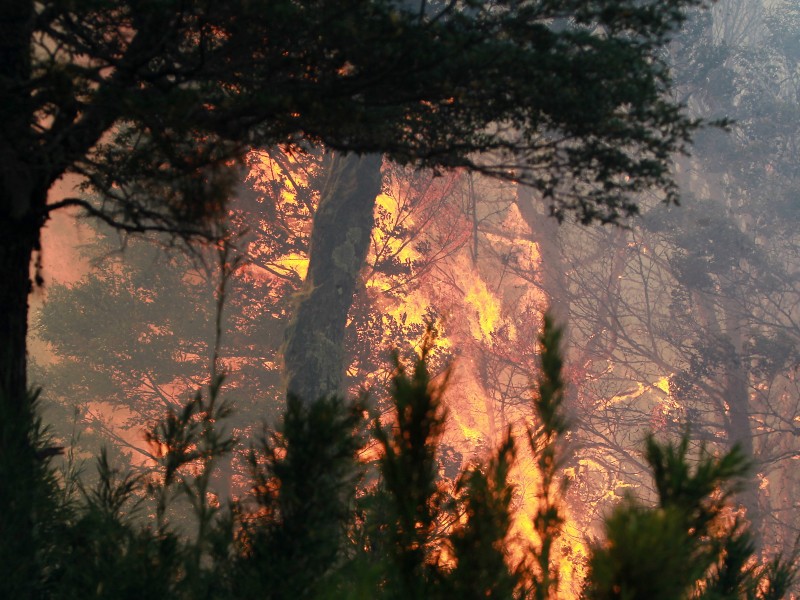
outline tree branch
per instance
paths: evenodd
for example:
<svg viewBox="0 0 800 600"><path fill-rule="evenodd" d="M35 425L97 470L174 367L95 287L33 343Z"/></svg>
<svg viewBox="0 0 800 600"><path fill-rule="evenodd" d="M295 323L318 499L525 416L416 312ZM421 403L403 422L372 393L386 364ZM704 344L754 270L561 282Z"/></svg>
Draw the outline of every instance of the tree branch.
<svg viewBox="0 0 800 600"><path fill-rule="evenodd" d="M78 207L83 209L88 216L94 217L114 228L129 233L147 233L151 232L172 234L191 239L200 239L208 241L214 240L215 236L209 232L184 225L157 223L128 222L113 217L102 210L94 206L87 200L73 197L69 197L47 205L42 212L47 217L57 210L70 207Z"/></svg>

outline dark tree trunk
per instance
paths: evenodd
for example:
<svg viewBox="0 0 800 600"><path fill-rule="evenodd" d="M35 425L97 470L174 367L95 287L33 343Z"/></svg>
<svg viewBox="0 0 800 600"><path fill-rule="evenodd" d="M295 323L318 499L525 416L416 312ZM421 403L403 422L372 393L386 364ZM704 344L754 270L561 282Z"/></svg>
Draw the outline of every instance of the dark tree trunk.
<svg viewBox="0 0 800 600"><path fill-rule="evenodd" d="M730 409L725 421L728 437L731 445L738 444L747 458L755 463L757 459L753 442L753 434L751 429L749 387L747 375L741 363L741 355L737 352L725 366L722 380L724 385L724 399ZM746 487L739 493L739 499L747 511L747 517L751 523L752 531L758 541L762 522L762 517L758 499L758 480L755 472L751 472L746 481ZM753 464L753 471L757 469L759 465Z"/></svg>
<svg viewBox="0 0 800 600"><path fill-rule="evenodd" d="M27 347L28 299L31 287L30 266L34 249L38 247L48 181L33 165L34 145L31 141L31 126L34 122L29 89L32 55L30 41L35 12L33 0L0 0L0 106L3 113L0 135L0 540L0 562L4 569L0 582L0 598L40 598L41 536L46 535L49 508L43 464L37 458L30 438L36 419L27 398Z"/></svg>
<svg viewBox="0 0 800 600"><path fill-rule="evenodd" d="M9 571L0 584L0 597L29 598L40 597L36 592L40 579L41 531L49 518L41 513L49 498L42 462L36 458L36 450L31 442L31 433L35 428L35 414L28 398L27 363L28 296L31 288L30 267L33 251L38 246L40 222L34 215L32 197L14 196L7 185L2 185L0 204L0 282L0 508L0 536L4 541L0 561ZM29 208L20 214L13 209L25 206Z"/></svg>
<svg viewBox="0 0 800 600"><path fill-rule="evenodd" d="M333 160L314 221L310 244L309 268L292 323L287 331L284 352L287 392L309 402L340 392L344 367L344 333L357 282L367 254L374 221L373 215L376 198L381 190L381 156L336 155Z"/></svg>
<svg viewBox="0 0 800 600"><path fill-rule="evenodd" d="M759 496L759 482L755 471L758 467L751 426L749 377L742 357L744 344L740 311L730 299L734 297L732 288L724 288L722 299L717 306L707 294L701 293L696 294L695 301L703 330L709 333L716 342L721 360L717 370L718 394L715 401L730 447L738 443L747 459L753 462L753 468L743 482L743 488L736 497L745 509L757 547L760 551L763 515L760 509Z"/></svg>
<svg viewBox="0 0 800 600"><path fill-rule="evenodd" d="M38 245L39 227L35 224L31 225L3 214L0 218L0 269L4 279L0 284L0 393L5 400L15 402L27 394L27 356L26 351L28 300L31 285L29 269L34 248Z"/></svg>
<svg viewBox="0 0 800 600"><path fill-rule="evenodd" d="M541 258L541 287L548 297L550 314L558 326L563 327L567 326L570 314L570 296L565 274L568 269L564 262L563 254L558 236L559 222L544 211L537 210L533 191L528 187L519 186L515 200L516 205L525 224L529 227L531 232L530 241L537 243Z"/></svg>
<svg viewBox="0 0 800 600"><path fill-rule="evenodd" d="M29 162L34 146L31 140L31 125L34 120L30 98L23 92L31 76L31 51L30 42L35 12L32 0L0 0L0 78L4 81L0 96L0 104L5 114L0 135L0 277L0 401L18 403L27 392L26 365L26 348L28 297L30 290L29 268L33 251L38 244L42 220L35 215L44 208L46 190L37 189L45 185L44 179Z"/></svg>

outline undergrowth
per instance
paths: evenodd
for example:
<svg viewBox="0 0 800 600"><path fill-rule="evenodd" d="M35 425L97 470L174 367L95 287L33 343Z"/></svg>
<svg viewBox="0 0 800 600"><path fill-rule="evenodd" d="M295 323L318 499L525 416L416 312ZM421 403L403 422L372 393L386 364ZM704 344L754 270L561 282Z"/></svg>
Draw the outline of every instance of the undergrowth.
<svg viewBox="0 0 800 600"><path fill-rule="evenodd" d="M559 597L557 541L564 523L563 496L568 482L563 473L565 419L559 330L547 319L541 339L542 370L530 399L534 422L518 440L509 431L495 451L482 462L465 468L450 489L439 482L437 456L447 413L442 399L446 383L434 384L426 367L428 343L414 365L405 368L397 361L392 387L394 418L389 424L368 416L362 403L327 397L311 403L290 397L281 426L265 431L249 452L250 494L235 501L218 502L209 489L218 461L232 451L237 441L224 430L231 406L220 398L221 377L215 377L210 387L150 429L148 438L160 460L150 475L120 472L103 452L96 460L97 483L88 488L57 477L51 462L54 452L38 416L36 393L16 403L0 397L0 565L0 598L44 599L205 598L523 599L547 600ZM593 543L582 597L587 600L786 599L794 584L796 555L758 564L748 524L741 517L731 524L721 518L749 465L737 447L720 457L705 451L691 458L687 436L673 443L648 438L645 453L659 498L654 506L629 496L606 518L604 539ZM526 545L525 556L513 558L507 547L513 521L514 489L510 474L521 442L527 444L534 455L540 486L534 524L536 540ZM357 458L367 444L378 448L376 463L367 465Z"/></svg>

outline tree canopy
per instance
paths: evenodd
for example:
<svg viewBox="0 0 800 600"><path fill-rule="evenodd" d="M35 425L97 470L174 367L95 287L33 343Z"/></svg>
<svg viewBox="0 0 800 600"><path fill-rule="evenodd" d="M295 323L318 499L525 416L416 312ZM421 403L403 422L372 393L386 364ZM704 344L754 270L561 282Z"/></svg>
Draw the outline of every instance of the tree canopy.
<svg viewBox="0 0 800 600"><path fill-rule="evenodd" d="M366 163L370 188L356 186L363 199L352 223L332 218L327 230L344 234L350 251L355 228L367 243L375 230L372 210L389 161L438 172L449 168L528 185L515 193L507 212L519 210L539 251L536 220L544 214L530 200L547 203L558 218L574 215L581 222L616 220L637 210L641 190L657 190L658 199L677 200L670 172L670 154L681 150L699 124L674 100L665 47L670 33L699 0L234 0L221 6L201 1L65 1L0 3L0 84L4 129L0 132L0 461L42 475L38 484L53 484L39 463L56 449L33 444L38 426L26 398L25 357L31 255L37 253L41 226L55 209L78 207L109 225L132 232L206 233L207 219L231 208L226 204L239 179L238 167L250 147L335 150L334 159L359 171ZM535 278L549 294L557 289L571 294L565 311L587 311L585 322L575 329L585 337L585 357L576 375L599 373L595 380L617 379L639 370L652 412L635 414L618 428L620 440L643 416L656 428L674 427L679 410L726 449L740 442L740 450L749 458L759 446L747 445L756 428L771 427L769 456L759 457L760 467L773 457L797 456L787 441L786 452L771 442L797 437L796 424L787 416L795 388L792 266L785 267L770 251L795 246L790 226L764 216L752 194L706 204L711 216L694 212L661 217L654 210L639 229L589 239L581 228L579 266L604 265L599 278L563 258ZM742 143L736 160L737 176L721 178L728 188L758 179L771 194L783 189L795 167L784 158L795 129L774 135L777 120L762 118L765 98L784 110L783 123L790 123L795 101L784 92L796 81L795 48L781 34L747 52L684 40L676 43L685 58L684 87L676 90L694 110L693 115L715 119L720 105L742 112L734 132ZM692 527L698 539L688 539L683 509L674 512L662 493L652 520L640 504L630 499L609 523L607 561L622 568L604 571L608 585L593 590L598 598L619 588L629 570L620 549L648 552L645 546L626 543L625 530L632 523L652 530L654 541L672 534L677 546L688 550L673 570L693 585L700 573L684 567L708 551L708 557L735 556L730 547L707 547L702 527ZM209 405L199 396L182 411L171 413L159 439L165 460L199 458L179 435L180 426L198 432L202 421L208 457L229 452L231 442L215 436L212 425L228 408L214 401L220 388L212 376ZM471 187L467 204L473 265L495 243L502 266L494 276L498 289L512 271L533 279L532 261L517 261L508 240L499 237L502 211L479 209ZM476 339L494 352L474 364L476 369L501 375L532 363L522 352L513 353L511 329L490 325ZM477 516L480 504L470 504L490 487L503 492L493 501L501 514L509 508L504 462L514 457L511 441L483 473L474 470L462 484L478 496L466 498ZM38 490L24 484L9 490L15 549L33 541L40 510L25 498ZM354 204L343 170L330 169L330 194L321 194L317 216ZM607 402L585 412L612 420L637 394L596 396ZM48 197L57 179L72 173L83 181L85 189L68 198ZM314 218L314 231L303 231L317 254L339 259L340 246L313 241L325 220ZM650 362L607 369L621 347L632 346ZM714 405L697 419L698 392L722 381ZM211 457L193 481L196 498L206 498ZM338 320L346 322L353 292L336 279L331 291L347 298ZM685 226L693 219L709 231L708 244L698 244ZM730 93L754 69L763 75L763 85L748 85L746 93ZM698 92L691 85L711 74L726 89ZM363 260L353 251L346 275L348 286L359 276ZM473 531L459 531L452 546L469 554ZM733 201L754 203L748 214L732 219L727 213ZM162 333L150 323L136 343L155 343ZM514 296L521 322L539 310ZM685 352L655 354L665 346L654 341L661 327L666 342ZM740 299L728 284L749 280L751 293ZM213 521L204 501L198 504L201 532ZM792 24L789 8L773 12L769 22ZM791 214L791 189L779 196L782 214ZM503 539L505 514L496 519L493 544ZM603 279L596 295L576 277ZM784 316L764 319L771 305L789 306ZM204 550L191 551L190 568L199 568ZM635 270L642 284L623 283L623 275ZM550 579L547 560L540 566L545 590ZM560 236L538 224L551 237L551 257ZM307 288L322 289L321 278L307 278ZM401 448L401 441L383 437L385 448ZM757 524L757 504L748 505L748 517ZM343 189L348 202L327 202ZM658 572L667 572L657 554L651 556ZM649 365L662 357L655 382ZM603 575L602 561L591 563L595 574ZM651 460L651 468L670 464L670 460ZM479 573L460 562L465 576ZM307 330L321 329L303 316Z"/></svg>
<svg viewBox="0 0 800 600"><path fill-rule="evenodd" d="M40 228L54 210L75 205L117 227L134 231L182 229L196 234L202 217L219 212L236 179L238 159L252 146L323 144L341 152L384 153L396 161L434 168L462 167L534 186L560 217L574 210L582 221L612 221L636 208L630 194L650 187L662 190L669 201L677 198L667 159L681 149L697 126L669 96L669 70L659 52L688 9L700 0L592 0L401 2L390 0L236 0L231 2L22 0L2 3L0 58L0 103L4 125L0 140L0 267L6 282L0 293L0 337L5 357L0 363L0 381L5 397L21 399L27 388L25 352L31 257L39 247ZM78 175L96 203L81 195L47 202L53 184L68 173Z"/></svg>
<svg viewBox="0 0 800 600"><path fill-rule="evenodd" d="M55 0L47 2L19 2L5 9L4 21L14 28L4 45L5 166L8 172L20 163L36 165L37 185L48 187L65 172L77 172L106 196L107 205L89 210L128 224L157 226L162 213L153 206L130 201L149 199L189 217L224 179L210 179L209 166L216 167L243 147L320 141L337 150L386 153L395 160L437 167L463 166L535 185L566 207L579 209L582 218L613 218L634 207L618 195L648 186L670 187L665 158L685 143L692 124L666 96L670 74L656 52L695 0L641 3L630 0L585 1L400 2L388 0L309 1L161 2L94 1L80 4ZM25 210L27 202L18 198L12 215ZM474 154L495 151L491 159Z"/></svg>

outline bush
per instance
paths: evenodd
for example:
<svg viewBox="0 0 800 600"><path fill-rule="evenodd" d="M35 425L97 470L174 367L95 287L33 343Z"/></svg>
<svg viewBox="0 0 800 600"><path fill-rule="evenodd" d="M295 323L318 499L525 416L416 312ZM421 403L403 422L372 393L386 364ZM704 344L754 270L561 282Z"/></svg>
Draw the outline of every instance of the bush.
<svg viewBox="0 0 800 600"><path fill-rule="evenodd" d="M252 492L249 497L225 505L212 501L208 486L218 459L232 450L236 441L223 430L231 406L218 399L221 379L215 378L206 396L198 394L178 413L170 412L147 436L161 456L157 470L149 477L118 473L103 452L97 462L98 484L70 496L48 463L55 454L37 416L35 393L22 404L0 399L0 533L3 537L0 598L82 598L293 598L549 599L558 597L559 579L554 546L564 521L562 500L567 481L562 473L564 420L559 331L546 319L542 339L542 374L532 404L537 420L525 433L542 481L534 524L539 539L527 547L526 556L513 562L508 551L513 489L508 476L518 448L510 431L496 452L483 463L464 469L452 490L443 487L438 478L437 452L446 417L442 399L445 384L433 385L427 370L425 350L409 372L397 363L393 380L394 420L388 427L375 418L368 429L363 404L332 398L309 403L290 397L281 428L266 431L249 455ZM646 455L659 497L655 507L629 496L606 518L605 540L593 543L583 595L586 600L775 599L787 597L795 579L795 556L758 565L746 523L740 518L728 526L722 516L748 467L738 448L718 458L702 450L695 461L690 460L688 435L675 444L647 439ZM357 458L367 443L380 448L376 467Z"/></svg>

